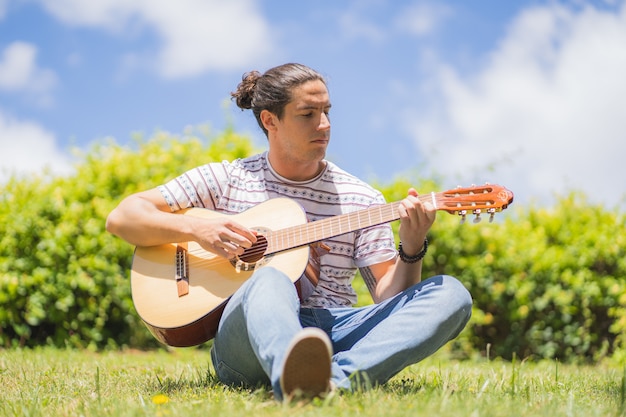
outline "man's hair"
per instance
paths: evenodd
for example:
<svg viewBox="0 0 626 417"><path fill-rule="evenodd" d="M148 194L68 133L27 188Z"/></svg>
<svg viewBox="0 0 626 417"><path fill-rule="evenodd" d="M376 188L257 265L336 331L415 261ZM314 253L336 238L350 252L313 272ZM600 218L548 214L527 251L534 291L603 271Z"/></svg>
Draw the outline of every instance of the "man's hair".
<svg viewBox="0 0 626 417"><path fill-rule="evenodd" d="M231 92L231 97L242 110L251 109L260 127L267 136L267 132L261 120L260 115L263 110L267 110L274 114L280 119L283 115L284 107L291 101L293 89L309 81L319 80L326 84L324 77L316 71L304 65L295 63L288 63L269 69L263 74L257 71L253 71L245 73L235 92Z"/></svg>

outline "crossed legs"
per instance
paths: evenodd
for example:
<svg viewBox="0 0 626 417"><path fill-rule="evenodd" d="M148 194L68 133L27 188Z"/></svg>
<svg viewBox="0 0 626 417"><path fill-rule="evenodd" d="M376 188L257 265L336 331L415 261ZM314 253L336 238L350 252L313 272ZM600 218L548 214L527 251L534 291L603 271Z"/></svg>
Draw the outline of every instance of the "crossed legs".
<svg viewBox="0 0 626 417"><path fill-rule="evenodd" d="M328 337L333 351L329 372L331 385L348 390L353 389L358 381L376 384L384 383L405 367L429 356L460 333L471 316L471 297L461 283L449 276L437 276L424 281L380 304L357 308L312 309L301 308L294 286L290 279L275 269L268 267L259 270L236 292L226 306L212 350L212 359L218 378L226 384L251 386L270 384L278 400L291 393L284 393L281 384L286 364L292 369L294 365L294 342L302 338L303 327L315 327L323 330ZM313 345L320 346L317 357L322 354L322 344L313 341L321 335L307 335ZM305 358L302 348L295 355Z"/></svg>

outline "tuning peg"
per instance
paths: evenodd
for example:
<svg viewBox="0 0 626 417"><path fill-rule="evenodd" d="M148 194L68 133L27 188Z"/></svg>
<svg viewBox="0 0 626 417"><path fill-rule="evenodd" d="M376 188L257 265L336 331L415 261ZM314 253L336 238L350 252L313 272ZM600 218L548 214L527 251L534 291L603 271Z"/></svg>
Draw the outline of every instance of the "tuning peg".
<svg viewBox="0 0 626 417"><path fill-rule="evenodd" d="M496 210L495 208L491 208L487 210L490 215L489 219L489 223L492 223L495 216Z"/></svg>
<svg viewBox="0 0 626 417"><path fill-rule="evenodd" d="M482 219L481 220L480 214L481 216L481 209L475 209L474 211L473 209L473 214L475 214L475 219L474 217L473 223L478 224L476 223L480 223Z"/></svg>
<svg viewBox="0 0 626 417"><path fill-rule="evenodd" d="M457 213L461 216L461 222L459 223L464 224L466 220L466 218L467 210L461 210Z"/></svg>

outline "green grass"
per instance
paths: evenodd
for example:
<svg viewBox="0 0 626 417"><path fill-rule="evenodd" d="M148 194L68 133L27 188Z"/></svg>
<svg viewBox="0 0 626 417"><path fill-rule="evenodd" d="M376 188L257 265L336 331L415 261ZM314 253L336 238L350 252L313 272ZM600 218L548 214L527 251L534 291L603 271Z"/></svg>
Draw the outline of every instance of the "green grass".
<svg viewBox="0 0 626 417"><path fill-rule="evenodd" d="M407 369L383 386L369 391L337 395L305 404L282 405L274 401L266 389L252 390L226 388L215 380L207 350L181 349L171 351L139 352L135 351L98 353L49 349L31 350L0 350L0 416L255 416L402 416L569 416L626 416L625 393L626 369L616 365L581 366L565 365L553 361L509 363L495 360L457 361L438 355Z"/></svg>

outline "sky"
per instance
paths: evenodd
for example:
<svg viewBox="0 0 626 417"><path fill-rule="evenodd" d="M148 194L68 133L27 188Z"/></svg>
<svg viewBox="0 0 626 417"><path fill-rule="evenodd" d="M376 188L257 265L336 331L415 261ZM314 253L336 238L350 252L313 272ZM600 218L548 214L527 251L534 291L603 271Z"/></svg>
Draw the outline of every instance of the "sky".
<svg viewBox="0 0 626 417"><path fill-rule="evenodd" d="M88 150L92 145L113 138L118 144L130 144L134 135L149 137L158 130L178 134L209 125L215 134L231 125L263 149L267 144L250 111L242 112L228 99L245 71L264 70L286 62L299 62L315 68L327 78L332 104L332 135L327 158L366 181L388 183L402 177L439 179L444 188L491 182L511 188L520 204L552 204L555 196L581 190L593 202L609 207L626 207L626 0L493 1L427 0L320 0L315 2L264 0L0 0L0 183L13 174L24 176L47 169L57 175L72 174L72 147ZM179 167L172 167L172 177L180 173Z"/></svg>

